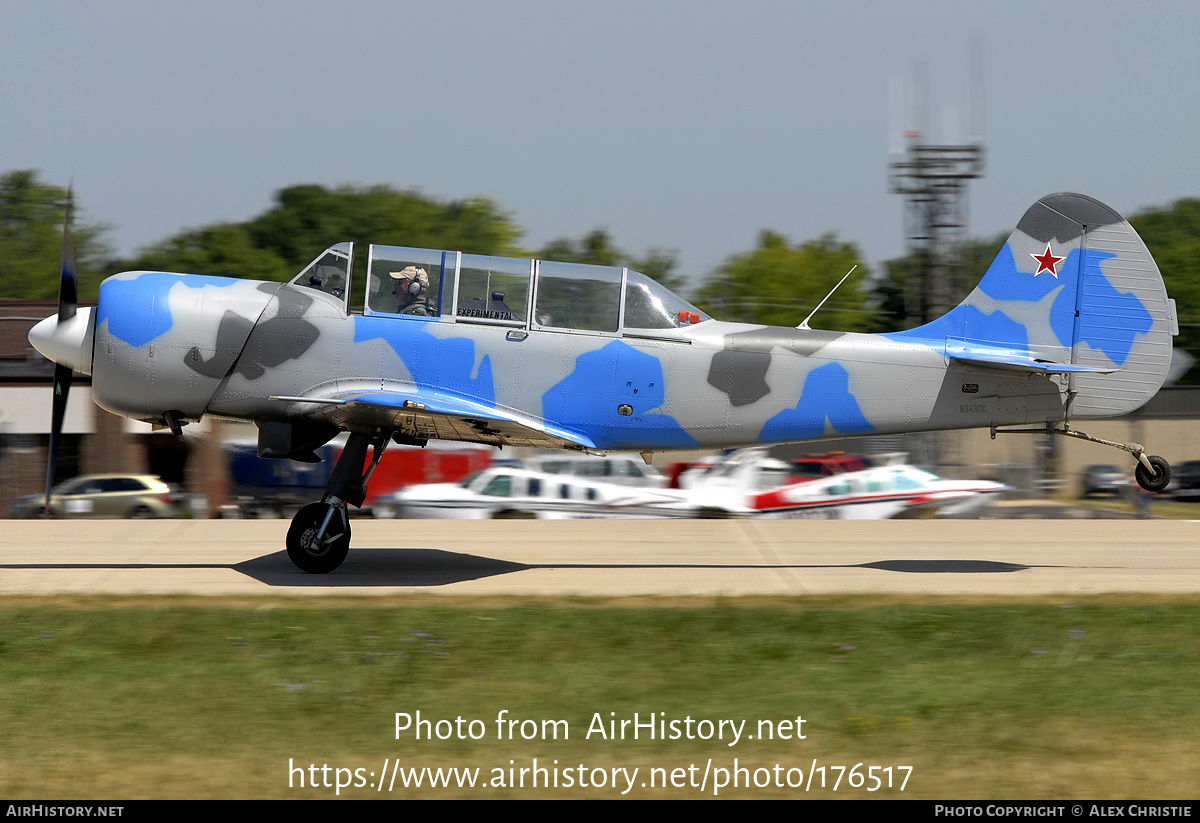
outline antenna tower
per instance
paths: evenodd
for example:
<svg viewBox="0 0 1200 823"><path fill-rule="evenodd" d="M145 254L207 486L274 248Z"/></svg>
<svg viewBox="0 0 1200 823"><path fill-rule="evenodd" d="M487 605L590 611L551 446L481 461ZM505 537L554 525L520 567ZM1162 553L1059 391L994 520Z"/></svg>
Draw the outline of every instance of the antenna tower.
<svg viewBox="0 0 1200 823"><path fill-rule="evenodd" d="M890 192L905 196L905 228L910 259L916 261L915 269L905 280L905 299L906 327L923 324L942 316L966 295L962 249L966 237L968 218L965 181L982 176L984 167L981 46L976 42L972 47L971 110L971 136L968 144L957 144L951 123L947 121L944 145L925 143L925 75L923 66L917 66L916 91L909 114L910 124L903 132L896 126L897 110L903 108L894 87L892 95L892 144L890 148L889 175Z"/></svg>

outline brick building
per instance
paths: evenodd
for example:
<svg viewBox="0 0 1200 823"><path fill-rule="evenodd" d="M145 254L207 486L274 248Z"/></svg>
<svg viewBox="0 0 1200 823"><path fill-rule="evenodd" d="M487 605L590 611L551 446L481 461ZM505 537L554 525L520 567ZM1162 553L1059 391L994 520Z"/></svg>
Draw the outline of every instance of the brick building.
<svg viewBox="0 0 1200 823"><path fill-rule="evenodd" d="M44 491L50 423L54 365L28 345L28 330L38 321L57 312L57 300L0 300L0 516L6 515L14 498ZM81 474L113 472L157 474L166 481L197 489L207 485L204 477L189 476L189 444L163 433L152 433L149 427L108 413L91 402L91 377L75 374L66 413L56 476L59 481ZM199 465L191 467L194 476Z"/></svg>

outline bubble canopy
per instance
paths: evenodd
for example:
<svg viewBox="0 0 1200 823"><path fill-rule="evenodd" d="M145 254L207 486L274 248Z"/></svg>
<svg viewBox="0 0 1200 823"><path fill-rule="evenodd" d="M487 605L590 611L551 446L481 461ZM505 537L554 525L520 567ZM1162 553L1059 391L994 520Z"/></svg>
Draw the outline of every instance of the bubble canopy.
<svg viewBox="0 0 1200 823"><path fill-rule="evenodd" d="M369 246L363 314L417 320L503 326L522 329L608 335L644 333L655 336L709 320L710 316L650 277L627 268L469 254L454 251L378 245ZM316 289L343 303L350 313L351 276L353 269L353 243L341 243L327 249L290 282L295 285Z"/></svg>

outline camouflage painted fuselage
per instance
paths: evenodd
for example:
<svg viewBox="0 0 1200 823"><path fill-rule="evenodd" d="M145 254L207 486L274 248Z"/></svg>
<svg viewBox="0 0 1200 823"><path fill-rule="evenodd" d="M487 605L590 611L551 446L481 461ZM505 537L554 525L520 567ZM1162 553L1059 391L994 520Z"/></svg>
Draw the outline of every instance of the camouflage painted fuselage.
<svg viewBox="0 0 1200 823"><path fill-rule="evenodd" d="M452 313L437 317L347 313L345 302L307 286L147 272L119 274L102 284L93 351L94 397L103 407L130 417L160 423L166 411L191 420L206 414L259 421L309 419L361 431L380 427L413 437L610 451L712 448L841 436L1048 422L1125 413L1142 405L1160 387L1170 359L1174 313L1153 260L1127 222L1106 207L1077 195L1053 195L1032 206L975 292L943 318L917 329L883 336L745 325L712 320L650 332L620 327L612 334L483 325Z"/></svg>

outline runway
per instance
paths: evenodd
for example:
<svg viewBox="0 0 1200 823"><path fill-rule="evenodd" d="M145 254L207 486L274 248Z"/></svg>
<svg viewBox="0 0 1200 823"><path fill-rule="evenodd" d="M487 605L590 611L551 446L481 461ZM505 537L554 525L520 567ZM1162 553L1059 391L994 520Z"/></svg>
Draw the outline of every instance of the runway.
<svg viewBox="0 0 1200 823"><path fill-rule="evenodd" d="M374 595L418 592L445 595L602 596L712 596L853 594L1030 595L1124 592L1175 594L1200 592L1200 521L1159 520L759 521L723 520L661 521L452 521L355 519L350 558L332 575L314 576L295 571L282 548L288 521L6 521L0 540L0 594Z"/></svg>

